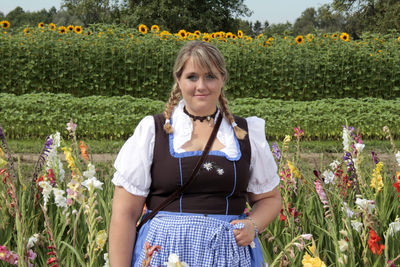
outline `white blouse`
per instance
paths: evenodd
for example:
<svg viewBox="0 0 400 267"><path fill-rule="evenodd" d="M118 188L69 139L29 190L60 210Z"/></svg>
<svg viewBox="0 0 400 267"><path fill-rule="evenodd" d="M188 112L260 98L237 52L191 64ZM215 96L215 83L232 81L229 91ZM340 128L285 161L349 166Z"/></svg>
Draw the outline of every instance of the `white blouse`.
<svg viewBox="0 0 400 267"><path fill-rule="evenodd" d="M153 116L147 116L140 121L133 134L125 143L121 149L115 161L114 166L116 170L113 177L112 182L117 186L121 186L132 194L147 197L151 183L151 175L150 171L153 159L153 154L155 139L155 128ZM254 116L246 118L251 149L250 176L247 191L256 194L268 192L275 188L279 183L280 179L277 173L277 166L265 136L265 120ZM181 147L191 139L191 135L193 130L193 125L191 119L183 112L184 102L182 99L173 112L171 120L171 124L173 128L173 152L178 154L186 151ZM228 160L238 160L241 154L233 128L229 122L223 119L217 134L218 139L224 147L220 151Z"/></svg>

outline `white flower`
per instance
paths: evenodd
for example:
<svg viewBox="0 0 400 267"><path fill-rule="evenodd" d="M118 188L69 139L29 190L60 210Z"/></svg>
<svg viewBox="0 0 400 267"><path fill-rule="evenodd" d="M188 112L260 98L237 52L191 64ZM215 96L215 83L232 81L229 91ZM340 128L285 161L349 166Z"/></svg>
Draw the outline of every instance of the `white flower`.
<svg viewBox="0 0 400 267"><path fill-rule="evenodd" d="M96 179L98 178L95 177L93 177L88 179L83 182L82 183L83 187L84 186L90 190L90 185L92 185L94 189L95 188L102 190L102 187L103 183Z"/></svg>
<svg viewBox="0 0 400 267"><path fill-rule="evenodd" d="M207 162L203 164L203 168L204 168L208 171L210 171L213 167L211 162Z"/></svg>
<svg viewBox="0 0 400 267"><path fill-rule="evenodd" d="M343 127L343 146L345 151L349 151L350 147L350 143L349 139L350 135L348 129L345 127Z"/></svg>
<svg viewBox="0 0 400 267"><path fill-rule="evenodd" d="M29 238L27 245L28 250L29 249L33 247L37 241L37 240L39 236L39 234L35 233L37 234L35 234Z"/></svg>
<svg viewBox="0 0 400 267"><path fill-rule="evenodd" d="M52 191L52 187L48 181L43 181L39 182L39 185L42 189L42 193L44 200L44 205L45 207L49 199L50 195Z"/></svg>
<svg viewBox="0 0 400 267"><path fill-rule="evenodd" d="M163 263L168 266L166 267L181 267L179 266L185 267L189 267L189 265L185 262L181 262L177 254L171 253L168 258L168 262Z"/></svg>
<svg viewBox="0 0 400 267"><path fill-rule="evenodd" d="M219 168L220 169L217 169L218 176L219 175L223 175L224 174L224 170Z"/></svg>
<svg viewBox="0 0 400 267"><path fill-rule="evenodd" d="M342 239L338 241L339 247L341 252L343 252L347 250L348 250L348 242L346 240Z"/></svg>
<svg viewBox="0 0 400 267"><path fill-rule="evenodd" d="M52 144L53 149L60 147L60 132L56 132L55 134L51 135L51 137L53 141L53 146Z"/></svg>
<svg viewBox="0 0 400 267"><path fill-rule="evenodd" d="M64 195L65 191L60 189L55 188L54 187L53 192L55 198L55 202L58 208L59 207L67 207L66 198L62 195Z"/></svg>
<svg viewBox="0 0 400 267"><path fill-rule="evenodd" d="M324 181L327 185L328 184L330 183L335 184L334 180L335 176L333 172L329 170L325 170L322 174L322 176L325 178Z"/></svg>
<svg viewBox="0 0 400 267"><path fill-rule="evenodd" d="M365 146L365 144L362 144L358 143L354 145L356 146L355 147L357 151L361 153L363 150Z"/></svg>
<svg viewBox="0 0 400 267"><path fill-rule="evenodd" d="M337 168L340 164L340 162L336 160L335 160L331 163L330 164L330 168L331 166L332 170L336 170Z"/></svg>
<svg viewBox="0 0 400 267"><path fill-rule="evenodd" d="M348 218L352 218L354 216L354 212L349 208L346 202L344 202L344 207L342 207L342 212L343 210L346 214Z"/></svg>
<svg viewBox="0 0 400 267"><path fill-rule="evenodd" d="M398 151L395 155L397 161L399 166L400 166L400 151Z"/></svg>
<svg viewBox="0 0 400 267"><path fill-rule="evenodd" d="M389 224L389 234L390 236L394 236L396 233L400 231L400 221L396 221Z"/></svg>
<svg viewBox="0 0 400 267"><path fill-rule="evenodd" d="M358 198L357 198L355 203L363 210L369 209L368 210L368 212L370 215L375 207L374 202L373 200L369 200Z"/></svg>
<svg viewBox="0 0 400 267"><path fill-rule="evenodd" d="M311 240L312 236L312 234L303 234L302 233L301 238L307 240Z"/></svg>
<svg viewBox="0 0 400 267"><path fill-rule="evenodd" d="M108 253L105 253L103 256L105 263L103 266L104 267L109 267L109 260Z"/></svg>
<svg viewBox="0 0 400 267"><path fill-rule="evenodd" d="M95 173L96 173L95 168L95 166L93 164L89 163L88 162L88 167L87 171L85 171L83 172L83 176L89 179L94 177Z"/></svg>
<svg viewBox="0 0 400 267"><path fill-rule="evenodd" d="M361 232L363 225L362 223L355 220L352 220L351 223L352 227L359 233L361 233Z"/></svg>

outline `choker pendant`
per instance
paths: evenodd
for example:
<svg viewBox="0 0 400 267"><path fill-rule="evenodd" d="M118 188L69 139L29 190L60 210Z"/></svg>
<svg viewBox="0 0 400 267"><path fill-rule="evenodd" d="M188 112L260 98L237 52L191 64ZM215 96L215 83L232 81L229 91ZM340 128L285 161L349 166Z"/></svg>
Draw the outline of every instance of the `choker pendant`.
<svg viewBox="0 0 400 267"><path fill-rule="evenodd" d="M214 113L206 116L198 116L191 114L187 111L185 105L183 109L183 110L185 114L189 116L194 121L199 120L200 122L204 122L202 121L207 120L208 122L208 124L211 128L212 124L211 119L215 119L215 117L218 111L218 107Z"/></svg>

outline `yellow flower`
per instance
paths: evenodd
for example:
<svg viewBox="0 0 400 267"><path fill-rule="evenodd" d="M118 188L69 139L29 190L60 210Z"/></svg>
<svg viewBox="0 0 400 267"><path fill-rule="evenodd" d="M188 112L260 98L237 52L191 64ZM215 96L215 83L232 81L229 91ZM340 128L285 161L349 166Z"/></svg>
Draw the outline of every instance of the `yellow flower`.
<svg viewBox="0 0 400 267"><path fill-rule="evenodd" d="M3 29L6 29L10 27L10 22L6 20L4 20L0 22L1 25Z"/></svg>
<svg viewBox="0 0 400 267"><path fill-rule="evenodd" d="M49 29L53 31L55 31L56 27L57 26L53 23L50 23L48 26Z"/></svg>
<svg viewBox="0 0 400 267"><path fill-rule="evenodd" d="M345 33L344 31L342 34L341 32L340 39L341 39L347 42L350 40L349 34Z"/></svg>
<svg viewBox="0 0 400 267"><path fill-rule="evenodd" d="M246 41L252 42L253 40L253 38L249 36L247 36L246 39Z"/></svg>
<svg viewBox="0 0 400 267"><path fill-rule="evenodd" d="M233 36L234 35L230 32L229 32L227 33L226 34L226 38L232 38Z"/></svg>
<svg viewBox="0 0 400 267"><path fill-rule="evenodd" d="M40 28L44 28L44 24L45 23L41 22L39 23L38 24L39 29Z"/></svg>
<svg viewBox="0 0 400 267"><path fill-rule="evenodd" d="M168 37L172 35L172 34L167 31L162 31L160 34L160 39L164 40L168 39Z"/></svg>
<svg viewBox="0 0 400 267"><path fill-rule="evenodd" d="M202 39L203 41L208 42L210 41L210 35L204 35Z"/></svg>
<svg viewBox="0 0 400 267"><path fill-rule="evenodd" d="M108 236L106 231L104 230L102 230L98 232L96 236L96 245L97 245L95 249L96 251L98 250L102 250L104 246L106 243Z"/></svg>
<svg viewBox="0 0 400 267"><path fill-rule="evenodd" d="M324 34L323 37L326 38L328 37L328 34Z"/></svg>
<svg viewBox="0 0 400 267"><path fill-rule="evenodd" d="M77 34L81 34L82 32L82 27L80 26L75 26L74 28L74 32Z"/></svg>
<svg viewBox="0 0 400 267"><path fill-rule="evenodd" d="M67 32L68 31L66 27L65 26L61 26L59 27L58 28L58 32L61 34L63 34Z"/></svg>
<svg viewBox="0 0 400 267"><path fill-rule="evenodd" d="M338 35L339 34L335 33L331 35L331 37L333 40L337 40Z"/></svg>
<svg viewBox="0 0 400 267"><path fill-rule="evenodd" d="M7 161L3 160L5 159L0 158L0 168L2 168L6 166L7 165Z"/></svg>
<svg viewBox="0 0 400 267"><path fill-rule="evenodd" d="M383 163L380 161L376 166L374 170L373 170L371 182L370 187L374 189L375 189L376 194L378 194L378 192L382 191L383 187L384 187L383 180L381 173L383 167Z"/></svg>
<svg viewBox="0 0 400 267"><path fill-rule="evenodd" d="M29 28L25 28L24 30L24 34L29 35L31 34L31 30Z"/></svg>
<svg viewBox="0 0 400 267"><path fill-rule="evenodd" d="M258 35L257 38L257 39L261 39L259 38L263 37L263 33L262 33Z"/></svg>
<svg viewBox="0 0 400 267"><path fill-rule="evenodd" d="M151 27L151 31L154 32L159 32L160 29L158 25L152 25Z"/></svg>
<svg viewBox="0 0 400 267"><path fill-rule="evenodd" d="M289 161L287 161L288 165L289 168L292 173L293 173L296 178L301 178L301 174L300 173L294 165Z"/></svg>
<svg viewBox="0 0 400 267"><path fill-rule="evenodd" d="M295 40L296 40L296 43L301 44L304 42L304 37L302 35L298 35Z"/></svg>
<svg viewBox="0 0 400 267"><path fill-rule="evenodd" d="M74 159L72 155L72 149L67 147L63 147L62 149L64 152L65 158L68 163L68 168L69 168L72 170L76 168Z"/></svg>
<svg viewBox="0 0 400 267"><path fill-rule="evenodd" d="M231 38L234 40L236 40L238 38L237 35L233 34Z"/></svg>
<svg viewBox="0 0 400 267"><path fill-rule="evenodd" d="M400 36L396 39L399 41L400 41Z"/></svg>
<svg viewBox="0 0 400 267"><path fill-rule="evenodd" d="M67 27L68 31L74 31L74 28L76 28L72 25L68 25Z"/></svg>
<svg viewBox="0 0 400 267"><path fill-rule="evenodd" d="M183 28L182 31L181 29L178 33L178 36L182 39L186 39L186 38L188 34Z"/></svg>
<svg viewBox="0 0 400 267"><path fill-rule="evenodd" d="M195 35L200 36L201 34L202 33L198 30L197 29L194 33Z"/></svg>
<svg viewBox="0 0 400 267"><path fill-rule="evenodd" d="M312 257L306 252L304 256L303 257L302 261L303 267L326 267L326 264L318 257Z"/></svg>
<svg viewBox="0 0 400 267"><path fill-rule="evenodd" d="M243 36L243 31L242 30L238 30L237 35L238 38L242 38Z"/></svg>
<svg viewBox="0 0 400 267"><path fill-rule="evenodd" d="M143 34L147 34L148 30L147 26L143 24L140 24L138 28L139 29L139 33L140 32Z"/></svg>

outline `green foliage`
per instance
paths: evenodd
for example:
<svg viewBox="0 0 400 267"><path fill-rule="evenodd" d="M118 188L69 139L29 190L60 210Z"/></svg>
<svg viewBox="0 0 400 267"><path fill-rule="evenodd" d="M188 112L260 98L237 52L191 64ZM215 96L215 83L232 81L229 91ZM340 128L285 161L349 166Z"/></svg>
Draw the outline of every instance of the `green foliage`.
<svg viewBox="0 0 400 267"><path fill-rule="evenodd" d="M22 33L22 28L15 34L0 34L0 88L2 92L21 94L33 92L69 93L75 96L103 95L112 96L130 95L136 97L144 97L166 101L169 95L173 81L171 72L177 52L187 39L196 39L195 35L183 38L172 35L167 38L155 33L142 34L135 29L127 29L110 25L92 25L94 27L85 29L83 35L70 32L63 34L46 29L31 28L27 34ZM245 35L242 39L221 38L210 39L224 53L231 78L226 87L227 95L231 98L245 97L250 95L255 97L291 100L310 100L327 98L364 97L381 97L387 99L400 98L400 42L396 35L363 35L363 40L345 42L336 34L335 38L316 35L308 35L303 44L296 43L295 38L288 36L274 36L272 41L265 36L253 39ZM199 38L206 36L205 32Z"/></svg>
<svg viewBox="0 0 400 267"><path fill-rule="evenodd" d="M164 102L156 100L134 98L129 96L117 97L94 96L77 98L69 94L52 94L48 93L17 95L0 93L1 118L0 122L11 139L44 138L49 132L53 132L57 129L65 129L65 123L71 119L79 125L77 132L77 136L92 139L106 138L113 139L125 139L132 134L135 127L144 116L160 113L164 110ZM400 117L395 115L400 113L399 99L387 100L372 98L366 98L357 100L348 98L344 99L327 99L312 101L288 101L268 99L243 98L230 101L230 108L233 113L242 117L255 116L262 118L266 121L266 134L269 140L275 140L283 138L288 128L300 126L305 130L305 138L323 140L338 140L342 137L341 127L346 121L363 132L365 138L383 139L382 127L386 125L391 129L392 133L396 138L400 136Z"/></svg>

